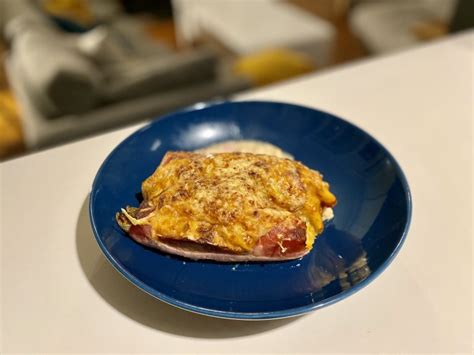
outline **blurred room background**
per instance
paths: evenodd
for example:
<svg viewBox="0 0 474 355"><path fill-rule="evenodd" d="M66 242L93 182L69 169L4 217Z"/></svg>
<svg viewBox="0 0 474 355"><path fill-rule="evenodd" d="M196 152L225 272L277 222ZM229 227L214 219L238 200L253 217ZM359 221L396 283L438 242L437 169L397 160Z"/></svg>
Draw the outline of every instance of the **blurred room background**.
<svg viewBox="0 0 474 355"><path fill-rule="evenodd" d="M272 84L320 71L367 57L381 55L411 47L472 27L474 9L473 0L167 0L0 0L0 160L149 119L198 102L225 99L241 91Z"/></svg>

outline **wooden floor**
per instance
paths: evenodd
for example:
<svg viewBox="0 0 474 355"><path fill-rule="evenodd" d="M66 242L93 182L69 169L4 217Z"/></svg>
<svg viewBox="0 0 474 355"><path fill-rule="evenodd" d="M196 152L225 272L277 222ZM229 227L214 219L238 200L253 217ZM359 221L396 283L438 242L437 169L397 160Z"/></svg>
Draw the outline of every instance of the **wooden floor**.
<svg viewBox="0 0 474 355"><path fill-rule="evenodd" d="M347 21L343 11L333 4L344 4L345 0L288 0L292 3L303 8L309 12L326 19L333 23L337 31L335 49L332 66L363 57L367 55L367 53L356 38L352 34L349 29ZM21 153L25 151L21 125L21 109L15 100L9 88L7 80L4 72L3 61L5 52L5 48L0 42L0 156L0 160L8 158ZM168 23L162 23L147 28L148 33L159 40L164 42L172 46L176 44L174 36L173 26Z"/></svg>

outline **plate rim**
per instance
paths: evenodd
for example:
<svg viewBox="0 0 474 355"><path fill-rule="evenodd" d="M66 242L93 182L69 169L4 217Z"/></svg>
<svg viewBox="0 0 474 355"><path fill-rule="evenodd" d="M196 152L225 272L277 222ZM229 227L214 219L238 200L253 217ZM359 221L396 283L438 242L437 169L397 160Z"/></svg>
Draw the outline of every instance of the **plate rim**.
<svg viewBox="0 0 474 355"><path fill-rule="evenodd" d="M330 305L343 300L364 288L371 283L383 273L396 257L404 244L411 224L413 208L412 196L406 176L401 166L389 150L372 135L357 125L326 111L303 105L280 101L262 100L218 100L207 102L200 102L176 111L155 118L130 134L112 149L100 166L95 175L89 195L89 219L95 239L105 257L120 274L128 281L151 296L172 306L195 313L216 318L239 320L265 320L289 318L299 316ZM396 172L400 179L406 200L407 218L401 237L392 252L378 268L365 279L354 286L337 294L312 304L270 312L246 312L224 311L202 307L176 299L154 289L136 277L118 262L108 250L99 236L94 217L94 207L95 195L93 191L97 191L98 180L108 162L121 147L138 134L149 129L160 121L170 119L176 115L194 111L198 111L218 106L245 104L272 104L302 108L326 115L334 119L339 120L362 132L375 142L393 162Z"/></svg>

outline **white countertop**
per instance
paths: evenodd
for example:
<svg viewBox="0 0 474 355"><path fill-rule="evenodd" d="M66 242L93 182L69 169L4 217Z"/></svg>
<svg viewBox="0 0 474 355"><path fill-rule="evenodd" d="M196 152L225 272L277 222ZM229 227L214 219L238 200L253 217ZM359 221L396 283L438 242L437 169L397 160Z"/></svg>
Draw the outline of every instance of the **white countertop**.
<svg viewBox="0 0 474 355"><path fill-rule="evenodd" d="M390 267L364 289L340 302L307 315L292 319L261 322L228 321L204 317L173 308L147 295L125 280L103 257L93 237L87 214L87 197L97 169L108 153L137 127L124 129L0 164L1 318L1 352L71 352L244 353L363 352L472 352L472 152L474 32L394 55L362 62L245 94L241 99L266 99L293 102L322 109L343 117L370 132L392 152L406 173L413 195L414 209L411 228L404 246Z"/></svg>

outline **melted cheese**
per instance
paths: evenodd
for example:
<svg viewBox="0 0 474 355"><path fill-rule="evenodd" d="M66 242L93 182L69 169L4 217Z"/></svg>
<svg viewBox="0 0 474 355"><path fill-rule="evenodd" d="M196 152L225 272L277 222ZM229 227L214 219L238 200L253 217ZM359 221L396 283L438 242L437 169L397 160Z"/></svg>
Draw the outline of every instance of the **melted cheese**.
<svg viewBox="0 0 474 355"><path fill-rule="evenodd" d="M215 246L236 252L250 252L261 237L276 225L283 225L289 228L298 224L302 219L306 224L306 246L309 250L314 242L315 236L321 233L323 229L322 213L325 207L331 207L336 203L336 199L318 172L311 170L298 162L266 155L259 155L244 153L227 153L208 155L180 152L167 154L154 174L144 181L142 187L143 196L154 209L152 214L135 222L141 224L145 222L152 225L152 238L161 238L184 239Z"/></svg>

